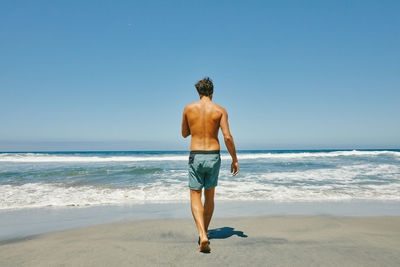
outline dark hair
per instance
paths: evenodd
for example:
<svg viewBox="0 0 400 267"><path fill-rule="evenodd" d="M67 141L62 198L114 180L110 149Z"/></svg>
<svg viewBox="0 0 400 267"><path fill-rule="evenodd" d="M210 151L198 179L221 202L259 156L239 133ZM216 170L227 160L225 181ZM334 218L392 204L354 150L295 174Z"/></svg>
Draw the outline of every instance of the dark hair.
<svg viewBox="0 0 400 267"><path fill-rule="evenodd" d="M195 86L197 90L200 95L209 96L212 94L213 94L213 84L212 80L208 77L206 77L196 83Z"/></svg>

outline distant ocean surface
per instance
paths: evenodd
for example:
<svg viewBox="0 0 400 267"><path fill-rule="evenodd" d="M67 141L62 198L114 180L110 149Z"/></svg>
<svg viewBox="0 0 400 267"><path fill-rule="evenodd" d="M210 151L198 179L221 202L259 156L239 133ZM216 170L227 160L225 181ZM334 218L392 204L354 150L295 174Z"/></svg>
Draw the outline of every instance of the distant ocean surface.
<svg viewBox="0 0 400 267"><path fill-rule="evenodd" d="M0 153L0 210L39 207L85 206L94 205L179 202L189 201L187 165L188 161L188 152L178 151L149 151L145 152L43 152L21 153ZM234 177L229 174L231 159L227 152L221 152L222 161L219 182L216 192L216 200L258 200L282 202L372 200L383 200L400 201L400 150L328 150L280 151L239 151L240 174Z"/></svg>

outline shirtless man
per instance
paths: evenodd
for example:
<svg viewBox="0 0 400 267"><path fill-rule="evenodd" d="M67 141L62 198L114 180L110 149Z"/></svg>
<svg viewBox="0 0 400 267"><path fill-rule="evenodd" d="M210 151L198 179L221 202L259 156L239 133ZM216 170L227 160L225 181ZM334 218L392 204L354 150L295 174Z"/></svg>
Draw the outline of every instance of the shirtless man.
<svg viewBox="0 0 400 267"><path fill-rule="evenodd" d="M207 233L208 228L214 209L214 192L218 182L218 178L221 161L220 154L220 147L218 137L218 133L220 126L224 136L224 140L227 148L232 158L231 172L234 177L239 171L239 167L233 138L229 130L227 111L222 107L212 102L213 88L213 82L207 77L194 84L200 96L200 101L195 102L186 106L183 113L182 128L182 136L185 138L191 134L191 143L189 159L189 183L191 202L191 209L199 234L199 243L201 252L210 252L210 248ZM203 187L205 188L204 193L205 200L203 205L201 200Z"/></svg>

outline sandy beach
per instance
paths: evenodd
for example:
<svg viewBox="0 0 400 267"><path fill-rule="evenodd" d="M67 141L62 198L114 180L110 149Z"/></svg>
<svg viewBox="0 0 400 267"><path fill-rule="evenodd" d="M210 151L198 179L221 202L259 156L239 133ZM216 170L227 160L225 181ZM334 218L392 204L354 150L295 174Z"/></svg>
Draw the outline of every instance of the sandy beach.
<svg viewBox="0 0 400 267"><path fill-rule="evenodd" d="M127 220L113 223L103 224L16 239L5 240L0 243L0 266L191 266L204 266L212 264L221 264L228 266L398 266L400 262L400 216L352 217L326 216L265 216L259 217L218 218L211 222L210 230L211 254L198 253L197 237L194 224L191 219L165 219L134 221Z"/></svg>

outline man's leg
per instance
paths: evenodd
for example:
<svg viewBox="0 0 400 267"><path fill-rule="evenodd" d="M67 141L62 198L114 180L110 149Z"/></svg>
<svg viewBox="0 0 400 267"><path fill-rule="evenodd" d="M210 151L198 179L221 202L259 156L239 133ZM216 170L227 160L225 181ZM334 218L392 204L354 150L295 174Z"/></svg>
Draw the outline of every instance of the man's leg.
<svg viewBox="0 0 400 267"><path fill-rule="evenodd" d="M206 188L204 191L205 202L204 203L204 223L205 231L207 232L213 213L214 209L214 199L215 187L213 187L207 190Z"/></svg>
<svg viewBox="0 0 400 267"><path fill-rule="evenodd" d="M203 205L201 201L202 190L192 190L191 188L190 192L191 200L191 208L193 216L194 219L197 227L200 239L200 251L205 252L211 251L208 245L208 239L205 228L204 221L204 209Z"/></svg>

